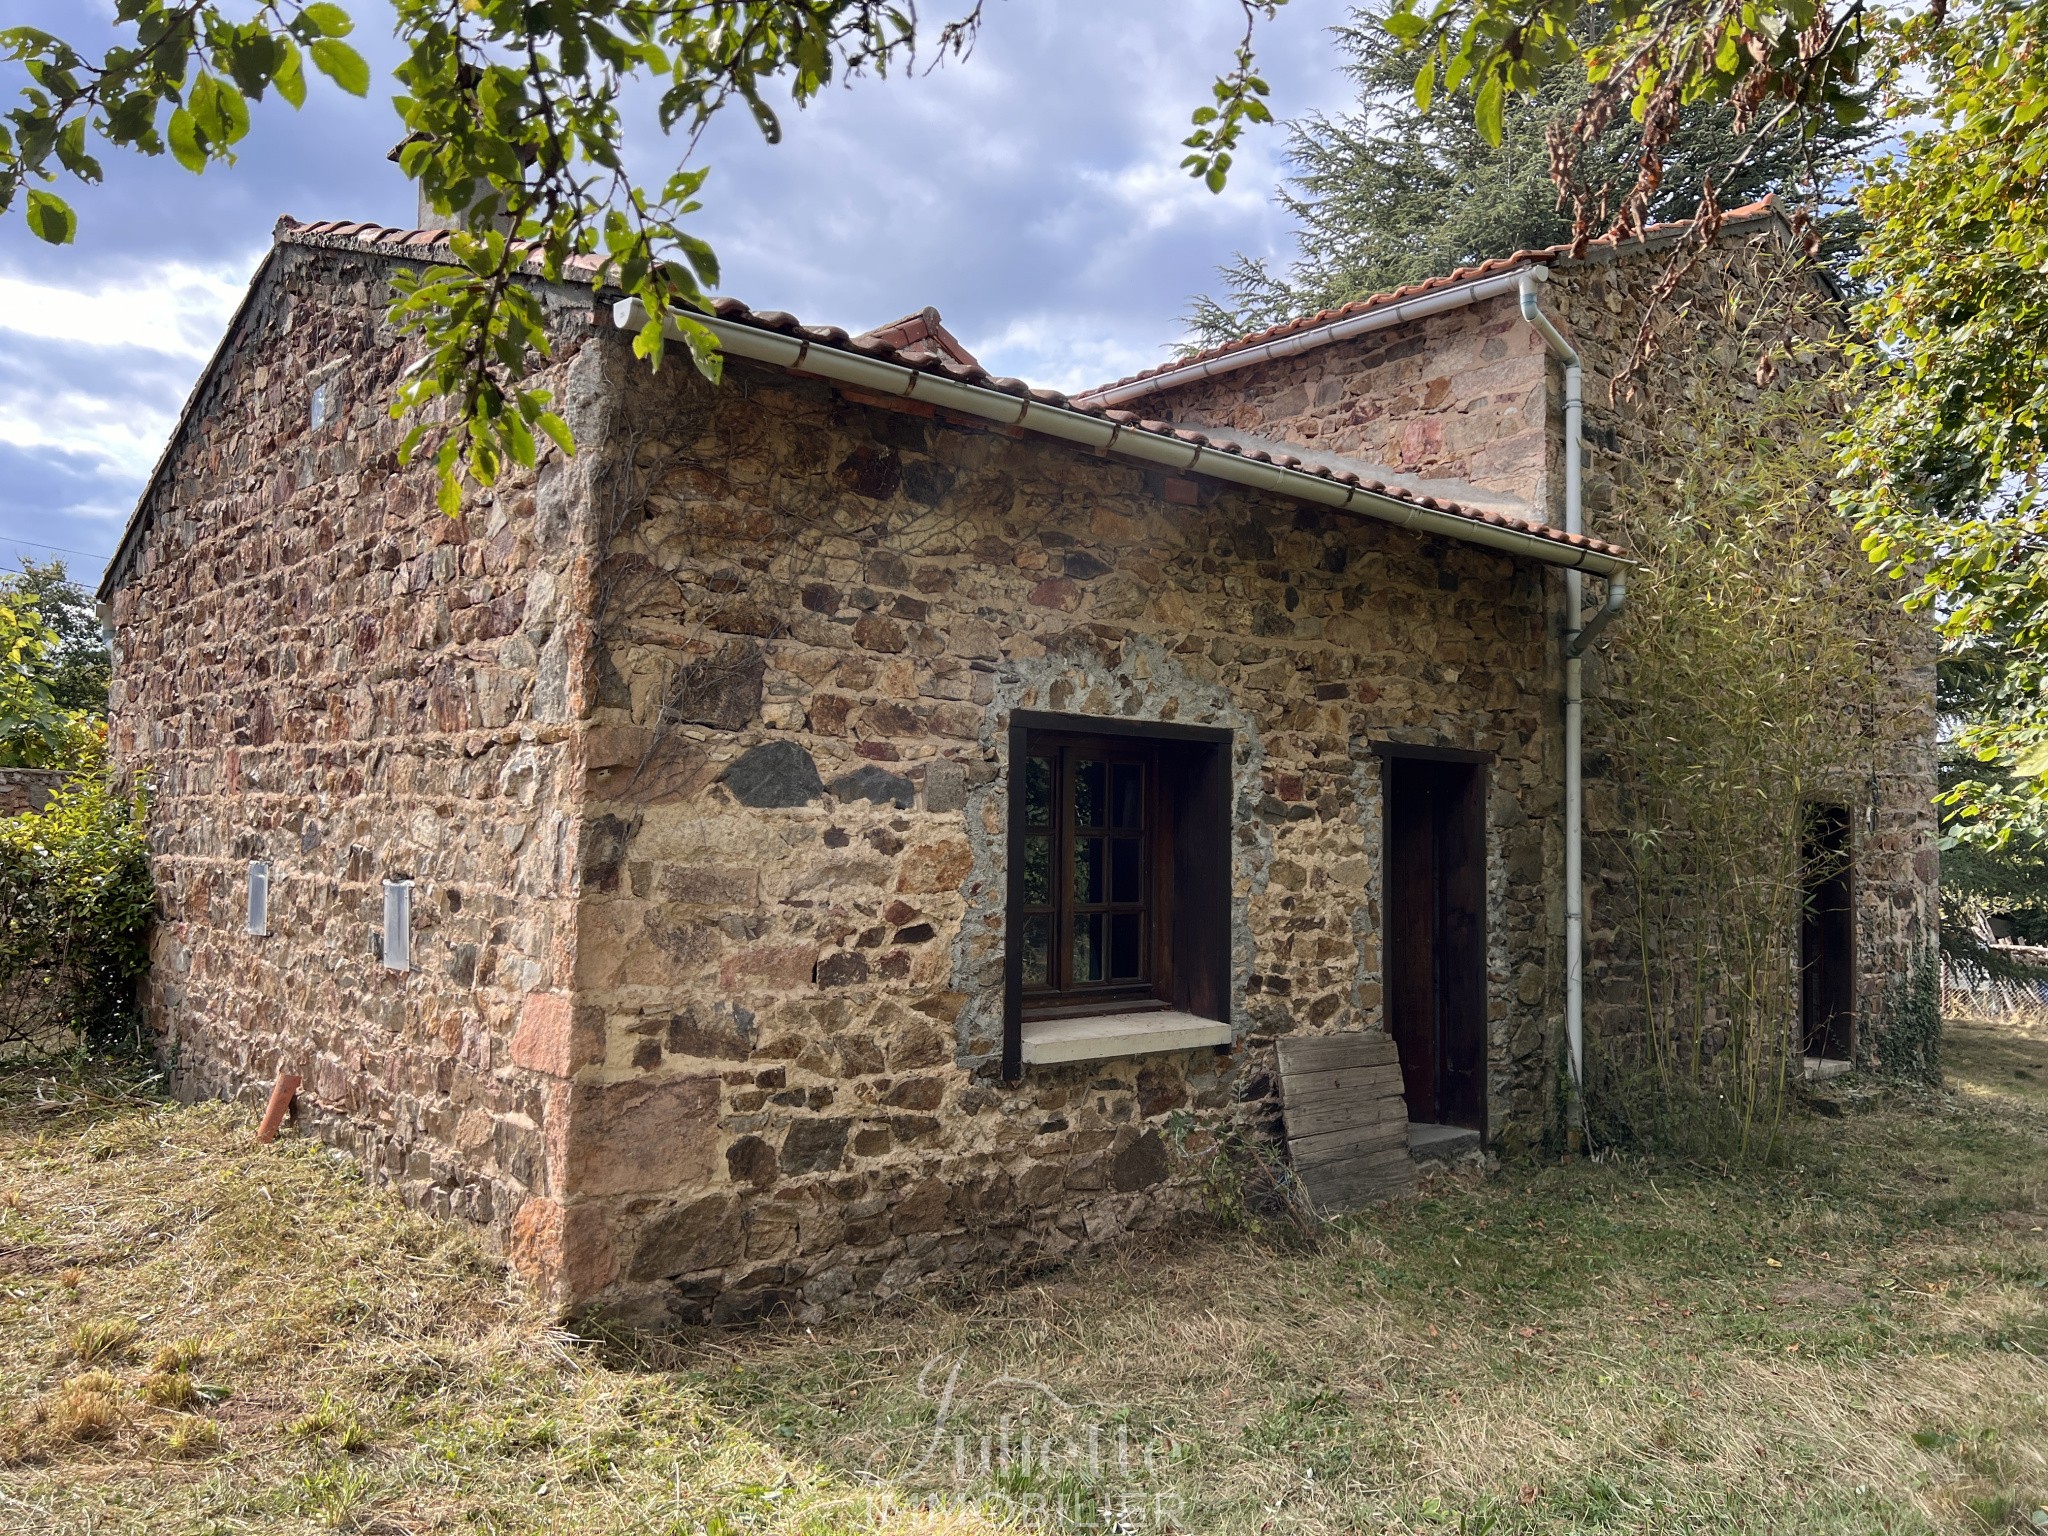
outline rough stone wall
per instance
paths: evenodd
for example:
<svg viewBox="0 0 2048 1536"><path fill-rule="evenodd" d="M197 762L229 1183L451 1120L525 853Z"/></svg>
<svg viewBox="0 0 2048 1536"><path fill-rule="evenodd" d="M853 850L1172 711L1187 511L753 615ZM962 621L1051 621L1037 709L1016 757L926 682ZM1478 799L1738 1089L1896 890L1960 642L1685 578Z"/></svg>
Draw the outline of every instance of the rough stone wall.
<svg viewBox="0 0 2048 1536"><path fill-rule="evenodd" d="M1665 259L1607 259L1557 268L1544 301L1584 357L1588 452L1584 493L1589 531L1628 543L1634 521L1660 516L1661 497L1679 470L1693 382L1704 373L1734 400L1750 403L1775 384L1755 371L1769 328L1744 334L1754 317L1799 295L1788 324L1824 357L1829 355L1834 312L1773 228L1729 237L1659 312L1659 343L1635 378L1619 382ZM1850 809L1857 970L1856 1023L1860 1057L1909 999L1913 974L1928 962L1938 934L1934 641L1930 626L1903 617L1845 529L1839 545L1844 620L1865 632L1875 705L1863 712L1854 741L1837 760L1810 763L1809 793ZM1619 848L1627 833L1605 755L1608 698L1626 696L1631 655L1625 614L1587 665L1588 1031L1594 1038L1624 1038L1640 1027L1642 992L1629 882Z"/></svg>
<svg viewBox="0 0 2048 1536"><path fill-rule="evenodd" d="M1193 1199L1172 1146L1179 1112L1198 1136L1272 1111L1271 1039L1283 1033L1379 1027L1379 763L1367 744L1381 738L1491 751L1489 963L1496 1129L1538 1126L1556 981L1546 826L1555 818L1555 747L1543 682L1544 582L1504 556L1119 463L938 414L867 404L820 383L735 363L717 393L675 371L645 389L630 428L641 502L602 538L574 1020L558 1061L576 1106L562 1220L586 1260L571 1289L640 1320L746 1317L779 1306L806 1316L852 1295L885 1296L943 1271L1052 1261L1169 1216ZM1007 723L1013 708L1227 726L1234 734L1233 1049L1028 1069L1016 1088L998 1076Z"/></svg>
<svg viewBox="0 0 2048 1536"><path fill-rule="evenodd" d="M580 634L573 593L585 478L603 459L597 353L578 353L592 318L589 293L551 292L559 362L550 375L589 451L473 495L460 522L435 510L431 467L399 468L389 392L416 348L383 322L394 264L384 257L286 242L276 248L152 491L139 554L114 595L113 757L125 772L147 775L160 915L143 1002L183 1093L260 1099L280 1068L302 1075L299 1119L426 1210L461 1215L509 1238L520 1205L546 1184L547 1137L566 1133L521 1045L566 1012L573 957L576 776L571 766ZM414 879L412 971L389 972L377 960L383 880ZM269 937L245 933L247 863L270 862Z"/></svg>
<svg viewBox="0 0 2048 1536"><path fill-rule="evenodd" d="M1460 479L1521 499L1531 517L1562 521L1561 376L1512 299L1503 297L1149 396L1132 407L1181 423L1261 434L1370 460L1411 475ZM1586 454L1583 501L1587 532L1628 543L1632 519L1656 514L1660 478L1668 485L1691 378L1706 367L1736 400L1756 398L1755 350L1734 339L1745 318L1794 287L1812 292L1811 279L1795 270L1776 226L1745 224L1724 232L1712 256L1658 307L1661 344L1633 379L1616 389L1671 248L1620 252L1593 246L1586 261L1553 266L1542 302L1583 356ZM1853 809L1860 1026L1880 1026L1936 934L1933 646L1926 629L1886 615L1872 624L1884 707L1873 714L1850 761L1814 765L1817 790ZM1602 699L1626 673L1630 639L1625 616L1587 666L1589 1032L1613 1038L1639 1028L1641 997L1624 871L1615 852L1623 830L1613 789L1603 785ZM1823 340L1830 324L1823 304L1802 314L1797 328L1810 339ZM1869 580L1868 568L1845 541L1845 580Z"/></svg>
<svg viewBox="0 0 2048 1536"><path fill-rule="evenodd" d="M0 817L41 810L62 785L64 776L60 771L32 769L0 769Z"/></svg>
<svg viewBox="0 0 2048 1536"><path fill-rule="evenodd" d="M1517 514L1545 520L1554 437L1549 427L1549 368L1541 339L1519 316L1516 299L1509 295L1160 392L1128 407L1181 424L1267 436L1363 460L1424 480L1453 479L1501 493L1519 505Z"/></svg>

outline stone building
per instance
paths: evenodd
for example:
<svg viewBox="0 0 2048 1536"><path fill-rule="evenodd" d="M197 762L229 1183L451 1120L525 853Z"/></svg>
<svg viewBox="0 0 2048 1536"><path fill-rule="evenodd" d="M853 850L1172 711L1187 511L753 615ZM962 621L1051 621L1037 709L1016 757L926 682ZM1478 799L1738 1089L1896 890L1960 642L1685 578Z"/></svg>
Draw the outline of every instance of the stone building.
<svg viewBox="0 0 2048 1536"><path fill-rule="evenodd" d="M1182 1156L1227 1126L1275 1118L1281 1036L1395 1036L1409 1118L1513 1146L1554 1134L1566 1029L1562 571L1602 588L1627 565L1619 547L1562 529L1562 374L1518 306L1527 286L1597 374L1613 369L1629 293L1655 279L1655 244L1521 253L1074 399L986 374L930 310L862 336L721 302L726 380L639 366L607 297L536 281L555 339L547 376L579 445L438 515L428 467L400 468L386 402L415 345L383 320L394 271L432 257L439 232L286 221L165 451L104 581L116 641L112 749L148 779L162 913L144 1002L185 1094L261 1096L280 1071L302 1076L297 1118L422 1207L482 1224L556 1301L658 1322L814 1313L953 1271L1045 1263L1170 1219L1193 1200ZM1931 686L1876 833L1855 845L1857 1024L1932 928ZM1629 444L1654 418L1594 413L1587 504L1597 522ZM1712 263L1785 262L1783 221L1761 209L1730 220Z"/></svg>
<svg viewBox="0 0 2048 1536"><path fill-rule="evenodd" d="M41 810L62 785L63 774L53 770L0 768L0 817Z"/></svg>

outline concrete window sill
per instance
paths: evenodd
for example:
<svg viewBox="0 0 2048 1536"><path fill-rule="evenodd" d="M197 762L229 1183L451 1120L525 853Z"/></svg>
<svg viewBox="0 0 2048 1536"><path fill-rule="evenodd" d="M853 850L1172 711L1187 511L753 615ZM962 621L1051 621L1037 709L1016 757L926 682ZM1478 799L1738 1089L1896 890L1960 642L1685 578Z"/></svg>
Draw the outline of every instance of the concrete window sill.
<svg viewBox="0 0 2048 1536"><path fill-rule="evenodd" d="M1151 1011L1025 1022L1022 1026L1022 1062L1042 1065L1133 1056L1140 1054L1230 1045L1230 1024L1175 1011Z"/></svg>

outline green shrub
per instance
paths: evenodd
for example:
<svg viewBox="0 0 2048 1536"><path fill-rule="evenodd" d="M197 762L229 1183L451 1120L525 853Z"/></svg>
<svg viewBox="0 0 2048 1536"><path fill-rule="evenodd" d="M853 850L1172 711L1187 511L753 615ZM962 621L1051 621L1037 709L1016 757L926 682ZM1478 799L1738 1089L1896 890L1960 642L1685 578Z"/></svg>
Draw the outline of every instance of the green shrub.
<svg viewBox="0 0 2048 1536"><path fill-rule="evenodd" d="M82 771L96 769L103 757L104 727L91 712L61 705L48 677L61 638L45 621L32 594L0 590L0 767L56 768Z"/></svg>
<svg viewBox="0 0 2048 1536"><path fill-rule="evenodd" d="M102 1050L136 1039L138 982L147 965L147 930L153 903L140 795L130 800L97 774L72 779L41 812L0 818L0 1049L57 1049L80 1043Z"/></svg>

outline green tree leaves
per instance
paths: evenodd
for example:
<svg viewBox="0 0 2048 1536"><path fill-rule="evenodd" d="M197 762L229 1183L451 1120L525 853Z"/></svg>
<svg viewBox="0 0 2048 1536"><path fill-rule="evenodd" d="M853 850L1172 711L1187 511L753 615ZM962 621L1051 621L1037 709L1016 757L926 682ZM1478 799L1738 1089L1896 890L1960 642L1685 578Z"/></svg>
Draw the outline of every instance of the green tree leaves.
<svg viewBox="0 0 2048 1536"><path fill-rule="evenodd" d="M1342 304L1480 260L1572 240L1576 231L1571 208L1562 205L1548 165L1550 137L1576 121L1590 94L1584 55L1566 59L1544 75L1535 90L1502 97L1499 144L1487 142L1465 97L1436 92L1427 111L1415 107L1417 85L1437 80L1434 71L1417 75L1414 57L1395 36L1401 12L1381 23L1382 10L1363 10L1337 32L1338 65L1359 85L1356 101L1342 113L1312 116L1290 125L1291 175L1280 196L1295 225L1300 256L1283 275L1242 256L1224 271L1225 294L1197 300L1188 321L1203 343L1221 343L1282 320ZM1873 131L1824 121L1808 136L1790 128L1736 133L1728 106L1704 102L1684 110L1676 140L1664 150L1665 180L1644 211L1651 220L1684 218L1694 212L1703 176L1717 175L1729 206L1774 193L1799 197L1810 168L1819 170L1824 188L1818 222L1825 256L1834 261L1854 243L1847 171ZM1581 150L1579 174L1598 184L1626 185L1633 177L1642 149L1637 125L1624 116ZM1456 60L1442 76L1448 90L1460 84Z"/></svg>
<svg viewBox="0 0 2048 1536"><path fill-rule="evenodd" d="M25 219L32 233L51 244L68 244L74 239L77 225L76 215L68 205L53 194L35 188L28 193Z"/></svg>
<svg viewBox="0 0 2048 1536"><path fill-rule="evenodd" d="M640 301L648 317L634 348L658 366L670 334L682 336L694 367L716 378L719 354L711 331L694 320L718 274L712 250L688 229L705 171L684 166L659 187L640 186L624 171L622 104L628 89L653 87L661 127L695 137L718 112L739 103L771 142L780 136L782 101L801 108L831 84L964 53L978 34L982 0L959 0L960 14L933 28L910 0L390 0L403 60L397 69L402 169L459 232L450 243L455 260L404 280L391 313L426 349L394 403L413 422L404 451L438 466L440 506L459 511L464 484L489 486L511 465L534 463L543 439L570 448L569 430L542 393L521 383L548 356L545 316L533 281L617 288ZM232 157L254 126L250 107L272 92L295 108L307 99L307 67L357 97L371 89L369 65L344 39L354 30L348 9L326 0L116 0L117 43L92 60L60 38L31 27L0 28L0 60L18 65L23 83L0 123L0 215L19 207L39 237L71 240L77 221L52 184L100 177L92 145L173 159L196 174ZM1186 166L1214 189L1223 185L1245 126L1272 120L1251 50L1252 27L1285 0L1238 0L1246 31L1228 69L1196 116Z"/></svg>
<svg viewBox="0 0 2048 1536"><path fill-rule="evenodd" d="M1845 128L1861 121L1866 109L1861 71L1875 27L1862 0L1835 5L1809 0L1614 0L1599 6L1564 0L1397 0L1382 25L1416 59L1415 101L1426 112L1441 78L1444 92L1470 91L1476 129L1487 143L1502 144L1508 98L1536 92L1552 70L1581 60L1590 89L1577 116L1551 136L1548 148L1554 174L1573 200L1575 222L1611 215L1617 228L1636 229L1665 180L1665 156L1678 142L1683 110L1710 102L1729 106L1739 135L1758 123L1808 126L1826 115ZM1633 121L1641 148L1632 185L1617 188L1580 174L1580 157L1622 117ZM1720 169L1725 176L1740 169L1736 161Z"/></svg>
<svg viewBox="0 0 2048 1536"><path fill-rule="evenodd" d="M0 1041L43 1048L70 1032L95 1049L134 1043L137 983L148 967L147 935L155 904L143 798L118 793L101 772L85 772L70 780L42 811L0 818L0 1016Z"/></svg>
<svg viewBox="0 0 2048 1536"><path fill-rule="evenodd" d="M0 767L74 768L96 764L102 740L99 725L84 712L64 707L51 687L62 637L44 620L35 595L18 588L0 590Z"/></svg>
<svg viewBox="0 0 2048 1536"><path fill-rule="evenodd" d="M70 578L62 559L41 563L28 558L19 573L0 576L0 604L33 605L37 622L50 632L50 639L30 665L29 672L47 686L57 707L98 717L107 709L111 657L92 598Z"/></svg>
<svg viewBox="0 0 2048 1536"><path fill-rule="evenodd" d="M344 91L359 97L367 96L370 82L369 68L365 60L349 45L331 37L324 37L311 44L308 50L316 67Z"/></svg>
<svg viewBox="0 0 2048 1536"><path fill-rule="evenodd" d="M1254 72L1255 60L1252 45L1256 24L1262 17L1270 19L1285 0L1240 0L1244 12L1245 30L1234 56L1234 68L1213 84L1214 104L1197 108L1192 116L1194 131L1182 144L1193 151L1180 163L1192 176L1203 181L1212 193L1224 190L1235 149L1247 124L1269 124L1273 118L1265 100L1270 93L1268 84Z"/></svg>
<svg viewBox="0 0 2048 1536"><path fill-rule="evenodd" d="M1870 226L1859 271L1872 290L1858 314L1868 338L1858 358L1869 400L1845 433L1844 503L1860 517L1867 554L1897 577L1908 604L1936 623L1951 659L1995 656L1997 682L1976 687L1949 725L1951 747L1985 765L1982 773L1952 775L1944 791L1947 821L1957 834L1999 843L2048 811L2048 182L2048 136L2038 126L2048 108L2048 4L1988 0L1937 23L1927 16L1908 19L1895 35L1899 83L1893 115L1911 126L1866 175L1861 201Z"/></svg>

